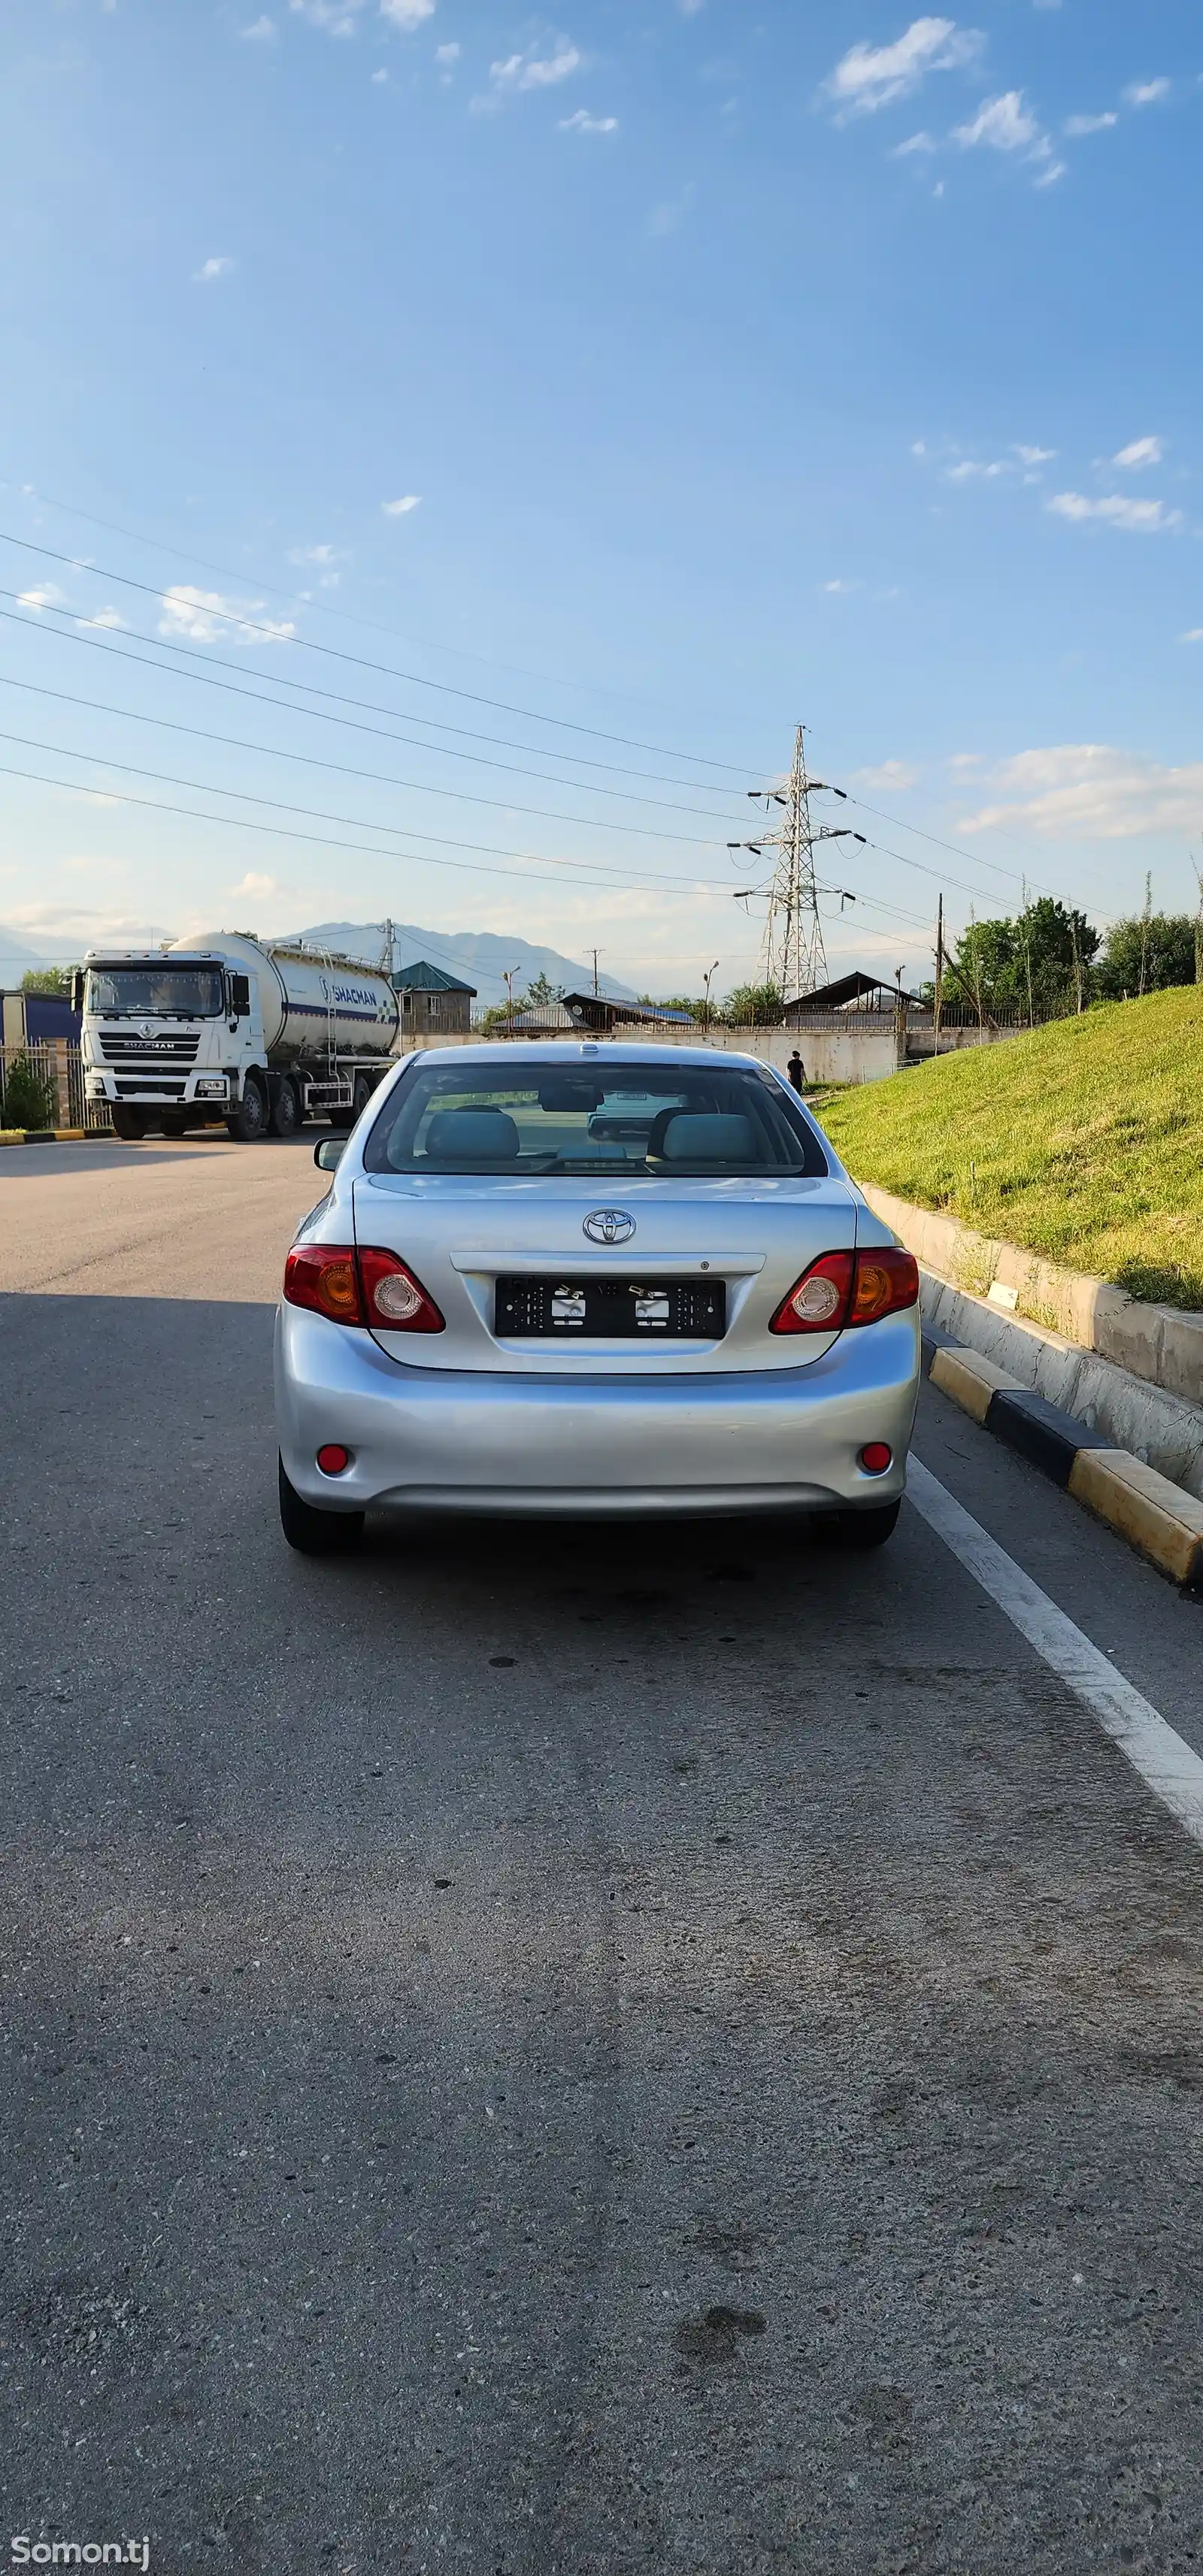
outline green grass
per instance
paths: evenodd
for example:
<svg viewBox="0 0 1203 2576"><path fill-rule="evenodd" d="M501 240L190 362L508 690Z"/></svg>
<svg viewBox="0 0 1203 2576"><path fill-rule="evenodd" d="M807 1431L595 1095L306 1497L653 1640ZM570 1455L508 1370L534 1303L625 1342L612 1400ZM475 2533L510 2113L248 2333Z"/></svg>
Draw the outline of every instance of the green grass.
<svg viewBox="0 0 1203 2576"><path fill-rule="evenodd" d="M819 1114L853 1176L1075 1268L1102 1275L1138 1297L1203 1310L1203 988L1192 986L1098 1009L989 1047L970 1049L880 1082L830 1096Z"/></svg>

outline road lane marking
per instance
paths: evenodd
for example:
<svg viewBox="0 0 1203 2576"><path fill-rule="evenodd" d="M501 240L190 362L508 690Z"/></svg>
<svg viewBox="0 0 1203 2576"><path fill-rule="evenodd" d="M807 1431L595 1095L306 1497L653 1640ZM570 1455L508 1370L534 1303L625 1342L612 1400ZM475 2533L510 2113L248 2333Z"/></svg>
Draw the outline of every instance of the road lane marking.
<svg viewBox="0 0 1203 2576"><path fill-rule="evenodd" d="M907 1496L918 1512L1048 1665L1082 1700L1147 1785L1197 1842L1203 1843L1203 1760L1086 1636L980 1526L912 1452L908 1462Z"/></svg>

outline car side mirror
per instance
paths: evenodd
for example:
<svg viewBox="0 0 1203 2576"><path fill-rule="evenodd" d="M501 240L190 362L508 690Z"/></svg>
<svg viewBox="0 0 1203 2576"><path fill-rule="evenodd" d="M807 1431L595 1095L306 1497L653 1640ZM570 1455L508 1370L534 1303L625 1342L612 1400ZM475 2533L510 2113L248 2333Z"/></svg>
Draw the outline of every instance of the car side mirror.
<svg viewBox="0 0 1203 2576"><path fill-rule="evenodd" d="M314 1163L321 1172L335 1172L346 1149L347 1138L340 1136L327 1136L319 1141L314 1149Z"/></svg>

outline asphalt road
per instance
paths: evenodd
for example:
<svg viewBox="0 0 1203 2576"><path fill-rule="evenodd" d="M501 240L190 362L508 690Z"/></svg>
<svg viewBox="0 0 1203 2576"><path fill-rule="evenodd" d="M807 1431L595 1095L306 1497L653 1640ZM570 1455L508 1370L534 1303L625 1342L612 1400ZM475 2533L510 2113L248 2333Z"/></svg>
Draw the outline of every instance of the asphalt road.
<svg viewBox="0 0 1203 2576"><path fill-rule="evenodd" d="M321 1190L307 1147L187 1144L21 1149L0 1155L3 1693L9 1824L4 1890L4 2487L0 2541L148 2539L157 2576L454 2571L454 2576L1061 2576L1203 2565L1203 2372L1198 2335L1203 1854L913 1508L880 1559L849 1559L758 1528L379 1534L355 1562L304 1563L276 1527L269 1377L271 1302L293 1220ZM1192 1742L1203 1747L1203 1618L1074 1505L928 1392L917 1447L931 1470Z"/></svg>

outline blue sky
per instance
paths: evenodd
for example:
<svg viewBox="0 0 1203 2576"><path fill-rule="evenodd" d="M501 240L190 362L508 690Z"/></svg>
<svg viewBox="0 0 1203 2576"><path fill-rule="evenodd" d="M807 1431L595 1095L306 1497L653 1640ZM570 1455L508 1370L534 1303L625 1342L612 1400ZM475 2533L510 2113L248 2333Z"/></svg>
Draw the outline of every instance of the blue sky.
<svg viewBox="0 0 1203 2576"><path fill-rule="evenodd" d="M867 834L824 873L859 901L826 921L831 960L926 973L940 887L953 925L1018 904L1023 877L1107 917L1142 902L1193 909L1203 790L1195 711L1203 662L1203 535L1195 279L1203 84L1198 14L1172 0L995 0L954 19L861 0L588 0L547 17L484 0L8 0L3 28L1 480L0 626L0 935L32 949L238 922L269 931L336 914L521 933L656 989L693 988L716 957L720 989L755 969L762 915L731 900L758 865L724 847L753 828L745 792L783 767L802 716L817 770L861 800L839 815Z"/></svg>

